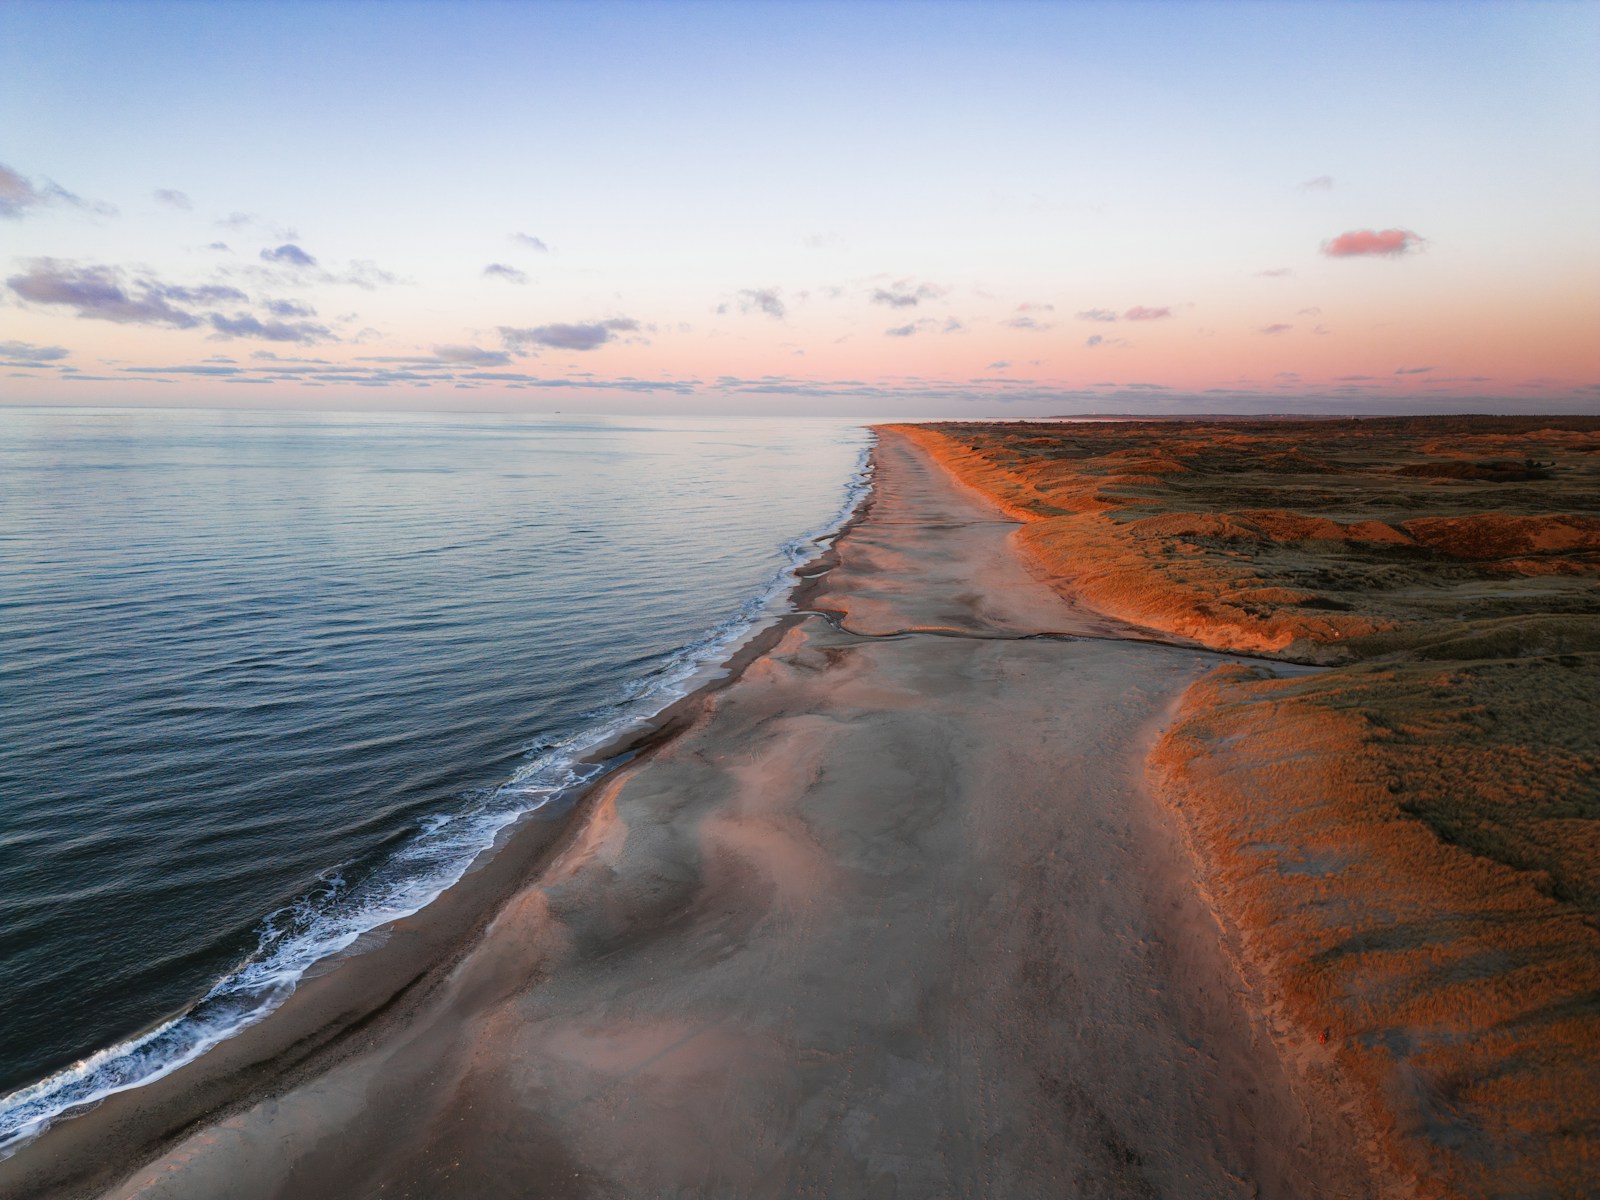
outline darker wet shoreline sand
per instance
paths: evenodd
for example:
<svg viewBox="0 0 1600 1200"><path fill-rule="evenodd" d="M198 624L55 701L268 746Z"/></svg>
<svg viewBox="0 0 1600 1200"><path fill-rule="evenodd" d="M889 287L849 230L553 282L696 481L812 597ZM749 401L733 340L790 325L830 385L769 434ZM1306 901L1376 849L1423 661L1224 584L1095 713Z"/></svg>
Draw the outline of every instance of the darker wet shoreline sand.
<svg viewBox="0 0 1600 1200"><path fill-rule="evenodd" d="M558 822L527 821L434 905L388 930L386 944L310 980L275 1014L176 1073L61 1124L0 1166L5 1195L233 1196L1024 1195L1384 1195L1352 1149L1357 1136L1336 1114L1314 1121L1244 1002L1167 815L1142 788L1143 755L1185 689L1218 655L1119 640L1125 628L1069 605L1021 568L1006 541L1014 525L977 505L901 438L879 445L875 492L795 591L795 606L844 613L845 630L796 614L744 646L721 679L672 706L618 754L630 755ZM1078 641L1023 640L1026 634L1076 632ZM964 638L915 636L918 629L966 631Z"/></svg>
<svg viewBox="0 0 1600 1200"><path fill-rule="evenodd" d="M192 1130L289 1088L406 1019L482 933L497 911L530 878L537 877L581 824L590 798L620 766L641 763L685 728L709 696L734 684L750 664L769 651L802 616L790 611L745 640L709 678L650 717L585 754L574 766L602 768L552 811L534 810L509 826L457 881L421 910L363 936L352 948L313 966L279 1008L168 1075L58 1118L45 1133L0 1162L0 1195L93 1195ZM870 490L836 532L825 538L818 554L797 570L789 606L802 609L837 562L837 543L871 510Z"/></svg>

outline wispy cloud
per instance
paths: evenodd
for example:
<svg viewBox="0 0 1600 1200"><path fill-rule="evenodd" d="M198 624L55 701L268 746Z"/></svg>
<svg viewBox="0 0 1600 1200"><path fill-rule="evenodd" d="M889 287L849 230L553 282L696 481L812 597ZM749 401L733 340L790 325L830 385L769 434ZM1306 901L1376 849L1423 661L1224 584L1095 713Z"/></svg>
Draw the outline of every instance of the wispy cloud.
<svg viewBox="0 0 1600 1200"><path fill-rule="evenodd" d="M240 232L253 228L260 231L273 240L280 242L298 242L299 233L292 227L278 224L259 217L254 214L236 211L213 222L216 226Z"/></svg>
<svg viewBox="0 0 1600 1200"><path fill-rule="evenodd" d="M522 247L541 253L549 253L549 247L542 239L520 232L515 232L509 235L509 240Z"/></svg>
<svg viewBox="0 0 1600 1200"><path fill-rule="evenodd" d="M1375 256L1397 257L1408 253L1420 246L1425 240L1412 231L1397 228L1379 231L1368 229L1345 232L1322 246L1322 254L1332 257Z"/></svg>
<svg viewBox="0 0 1600 1200"><path fill-rule="evenodd" d="M269 313L276 317L283 318L303 318L316 316L316 312L312 307L299 301L286 299L265 300L264 306Z"/></svg>
<svg viewBox="0 0 1600 1200"><path fill-rule="evenodd" d="M529 281L527 274L521 270L510 265L499 263L491 263L484 268L482 274L486 277L503 279L509 282L517 284L525 284Z"/></svg>
<svg viewBox="0 0 1600 1200"><path fill-rule="evenodd" d="M98 216L115 216L118 210L110 204L87 200L48 180L38 184L6 165L0 163L0 218L21 219L39 209L59 204L77 208Z"/></svg>
<svg viewBox="0 0 1600 1200"><path fill-rule="evenodd" d="M914 285L908 279L896 282L887 288L876 288L869 295L869 302L895 308L915 307L925 300L935 299L945 294L945 289L936 285L924 283Z"/></svg>
<svg viewBox="0 0 1600 1200"><path fill-rule="evenodd" d="M637 332L640 327L639 322L630 318L615 318L607 320L583 323L559 323L527 328L501 326L498 330L505 345L512 350L524 350L544 348L578 351L591 351L612 341L618 333Z"/></svg>
<svg viewBox="0 0 1600 1200"><path fill-rule="evenodd" d="M34 186L32 182L4 164L0 164L0 216L19 220L33 209L44 206L48 201L46 194Z"/></svg>
<svg viewBox="0 0 1600 1200"><path fill-rule="evenodd" d="M0 360L4 360L7 365L37 365L61 360L67 357L69 352L66 348L55 346L42 346L20 341L0 341Z"/></svg>
<svg viewBox="0 0 1600 1200"><path fill-rule="evenodd" d="M781 320L786 316L787 308L781 297L780 288L759 288L757 289L744 289L737 292L733 302L739 311L746 314L760 312L774 319ZM718 304L717 313L726 314L729 310L729 304Z"/></svg>
<svg viewBox="0 0 1600 1200"><path fill-rule="evenodd" d="M185 211L192 211L194 206L191 198L185 193L179 190L162 188L154 191L151 196L158 202L173 208Z"/></svg>
<svg viewBox="0 0 1600 1200"><path fill-rule="evenodd" d="M1258 332L1268 335L1278 335L1291 331L1294 327L1290 324L1278 323L1274 323L1260 328Z"/></svg>
<svg viewBox="0 0 1600 1200"><path fill-rule="evenodd" d="M924 317L900 326L890 328L884 331L887 336L898 337L907 337L919 333L933 333L948 334L964 332L965 328L962 322L952 317L941 321L931 317Z"/></svg>
<svg viewBox="0 0 1600 1200"><path fill-rule="evenodd" d="M350 260L343 271L331 270L297 244L287 243L260 251L260 258L271 267L251 266L224 269L224 273L255 280L259 282L301 286L311 284L329 284L353 286L370 291L404 282L399 277L367 260Z"/></svg>
<svg viewBox="0 0 1600 1200"><path fill-rule="evenodd" d="M508 365L511 361L511 356L502 351L489 350L469 345L440 345L433 348L435 358L442 362L480 366L493 366Z"/></svg>
<svg viewBox="0 0 1600 1200"><path fill-rule="evenodd" d="M1020 330L1039 332L1046 331L1053 327L1051 323L1039 321L1029 315L1019 315L1000 321L1002 326Z"/></svg>
<svg viewBox="0 0 1600 1200"><path fill-rule="evenodd" d="M1396 369L1393 373L1396 375L1408 375L1429 373L1437 369L1433 366L1424 366L1422 367L1412 367Z"/></svg>
<svg viewBox="0 0 1600 1200"><path fill-rule="evenodd" d="M1106 309L1097 308L1076 312L1076 317L1081 320L1099 322L1115 322L1118 318L1117 312Z"/></svg>
<svg viewBox="0 0 1600 1200"><path fill-rule="evenodd" d="M202 363L156 367L152 366L137 366L121 368L127 373L134 374L183 375L205 377L226 377L241 374L241 368L234 366Z"/></svg>
<svg viewBox="0 0 1600 1200"><path fill-rule="evenodd" d="M1131 321L1146 321L1166 319L1172 316L1170 307L1158 307L1134 306L1125 311L1123 315L1124 319Z"/></svg>
<svg viewBox="0 0 1600 1200"><path fill-rule="evenodd" d="M317 266L317 260L299 246L292 243L286 243L274 248L263 249L260 253L260 258L265 262L303 268L311 268Z"/></svg>
<svg viewBox="0 0 1600 1200"><path fill-rule="evenodd" d="M334 363L322 358L285 358L268 349L251 353L251 362L239 365L229 358L209 358L203 362L156 366L123 366L117 376L93 376L97 379L206 378L233 384L271 384L275 382L311 387L347 385L362 387L492 387L499 389L578 389L639 394L693 395L699 387L699 379L640 379L629 376L609 380L586 371L550 378L520 371L482 370L502 365L497 350L483 350L473 346L437 346L433 357L387 357L359 358L349 363Z"/></svg>
<svg viewBox="0 0 1600 1200"><path fill-rule="evenodd" d="M251 363L238 374L224 376L230 382L282 382L313 386L345 384L376 388L402 386L425 388L437 386L468 387L490 386L512 390L536 389L609 391L647 394L692 395L700 381L679 379L602 378L587 372L576 372L569 376L545 377L521 371L490 369L503 366L499 352L468 346L438 346L432 356L362 356L348 363L334 363L323 359L282 357L271 351L254 351ZM187 373L191 368L159 368L164 373Z"/></svg>
<svg viewBox="0 0 1600 1200"><path fill-rule="evenodd" d="M209 321L217 336L227 338L240 337L287 343L309 344L332 339L332 333L327 327L310 322L288 322L276 320L263 321L247 313L240 313L230 318L221 314L211 314Z"/></svg>
<svg viewBox="0 0 1600 1200"><path fill-rule="evenodd" d="M147 285L158 290L165 299L203 306L213 306L228 302L246 303L249 298L243 291L229 285L204 285L193 287L163 284L151 281Z"/></svg>
<svg viewBox="0 0 1600 1200"><path fill-rule="evenodd" d="M1292 269L1285 267L1281 267L1258 271L1253 274L1257 277L1268 278L1280 278L1292 276Z"/></svg>
<svg viewBox="0 0 1600 1200"><path fill-rule="evenodd" d="M164 325L177 328L192 328L202 323L201 318L170 303L173 298L185 299L184 289L170 289L152 279L127 280L119 270L107 266L81 265L49 258L34 259L26 272L7 278L7 285L17 296L34 304L71 307L79 317L106 320L114 323Z"/></svg>
<svg viewBox="0 0 1600 1200"><path fill-rule="evenodd" d="M68 308L81 318L183 329L210 328L217 338L247 337L270 341L306 343L333 339L328 327L308 321L284 319L315 316L313 309L295 300L265 301L266 320L236 306L250 304L249 295L234 286L215 284L189 286L166 283L147 273L134 274L117 267L44 258L31 260L26 271L5 280L12 293L27 303ZM235 308L232 315L215 311L225 305Z"/></svg>
<svg viewBox="0 0 1600 1200"><path fill-rule="evenodd" d="M325 277L327 282L347 284L370 291L382 286L394 285L403 282L399 277L367 260L352 260L344 274L329 274Z"/></svg>
<svg viewBox="0 0 1600 1200"><path fill-rule="evenodd" d="M1331 190L1334 186L1334 179L1327 175L1321 175L1302 182L1299 186L1300 191L1322 191Z"/></svg>

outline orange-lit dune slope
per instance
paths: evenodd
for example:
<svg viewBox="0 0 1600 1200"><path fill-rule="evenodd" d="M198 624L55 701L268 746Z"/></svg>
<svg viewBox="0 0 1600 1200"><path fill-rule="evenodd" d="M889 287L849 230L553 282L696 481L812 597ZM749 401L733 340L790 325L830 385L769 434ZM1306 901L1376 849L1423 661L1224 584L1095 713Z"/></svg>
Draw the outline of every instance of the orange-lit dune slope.
<svg viewBox="0 0 1600 1200"><path fill-rule="evenodd" d="M1426 637L1461 621L1503 615L1600 613L1595 587L1600 565L1600 418L1418 418L1358 421L925 425L901 427L952 471L1026 524L1020 544L1035 564L1086 603L1135 623L1220 648L1335 663L1376 651L1350 640L1401 629Z"/></svg>
<svg viewBox="0 0 1600 1200"><path fill-rule="evenodd" d="M1016 536L1036 569L1081 601L1151 629L1227 649L1340 666L1294 679L1239 665L1222 667L1193 688L1148 762L1152 782L1180 815L1207 890L1284 1052L1319 1094L1360 1106L1392 1161L1427 1196L1526 1197L1597 1195L1600 1163L1600 420L1580 418L1432 418L1359 421L942 425L906 428L956 475L1026 523Z"/></svg>

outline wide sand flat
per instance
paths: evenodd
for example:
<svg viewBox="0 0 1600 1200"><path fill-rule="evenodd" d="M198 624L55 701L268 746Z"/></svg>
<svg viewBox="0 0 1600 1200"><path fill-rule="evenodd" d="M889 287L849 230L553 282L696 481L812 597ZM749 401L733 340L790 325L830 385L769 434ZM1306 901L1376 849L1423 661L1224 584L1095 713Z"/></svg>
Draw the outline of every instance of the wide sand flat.
<svg viewBox="0 0 1600 1200"><path fill-rule="evenodd" d="M706 697L688 730L609 778L574 819L570 841L399 1018L348 1031L288 1083L271 1084L181 1137L111 1191L118 1197L744 1197L1373 1196L1351 1136L1334 1114L1308 1113L1250 1020L1164 812L1141 790L1143 752L1178 695L1217 658L1191 649L1114 640L1115 626L1073 609L1019 566L1006 545L1014 526L952 483L902 437L887 433L872 510L840 543L840 564L805 603L843 616L839 629L815 616L793 626L730 687ZM71 1121L24 1153L40 1163ZM1036 632L1091 634L1090 638L1026 638Z"/></svg>

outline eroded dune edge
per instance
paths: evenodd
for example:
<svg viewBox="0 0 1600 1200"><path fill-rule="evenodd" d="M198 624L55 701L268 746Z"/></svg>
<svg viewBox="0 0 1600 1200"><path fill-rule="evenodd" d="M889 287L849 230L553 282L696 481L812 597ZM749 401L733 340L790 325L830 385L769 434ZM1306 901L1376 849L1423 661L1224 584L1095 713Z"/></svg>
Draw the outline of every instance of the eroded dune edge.
<svg viewBox="0 0 1600 1200"><path fill-rule="evenodd" d="M1600 419L1539 417L898 426L956 476L1024 523L1016 541L1039 575L1084 604L1162 634L1335 669L1286 680L1238 663L1220 666L1193 685L1146 761L1152 784L1181 817L1203 885L1268 1006L1279 1049L1304 1077L1356 1098L1390 1165L1424 1196L1589 1196L1600 1168Z"/></svg>

